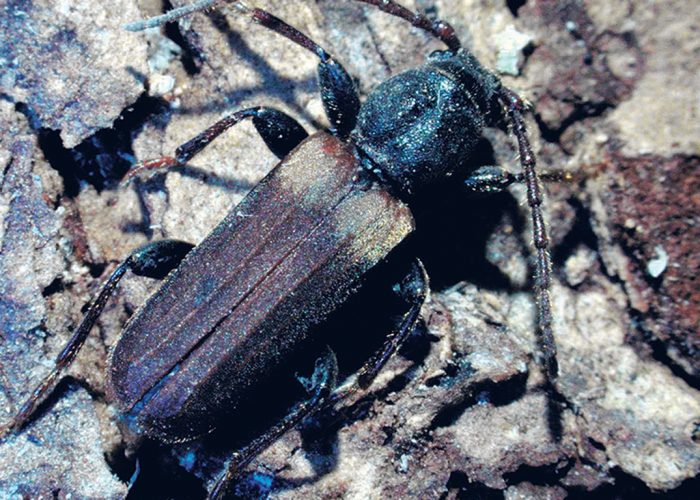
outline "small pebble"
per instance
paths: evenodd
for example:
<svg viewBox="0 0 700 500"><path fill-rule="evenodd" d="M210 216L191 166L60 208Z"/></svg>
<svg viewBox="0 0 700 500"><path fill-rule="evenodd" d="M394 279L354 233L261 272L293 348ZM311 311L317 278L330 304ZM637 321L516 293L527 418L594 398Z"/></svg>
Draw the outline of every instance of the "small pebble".
<svg viewBox="0 0 700 500"><path fill-rule="evenodd" d="M647 270L648 274L654 278L657 278L664 272L668 265L668 255L665 250L661 245L657 245L655 248L656 257L650 260L647 265Z"/></svg>

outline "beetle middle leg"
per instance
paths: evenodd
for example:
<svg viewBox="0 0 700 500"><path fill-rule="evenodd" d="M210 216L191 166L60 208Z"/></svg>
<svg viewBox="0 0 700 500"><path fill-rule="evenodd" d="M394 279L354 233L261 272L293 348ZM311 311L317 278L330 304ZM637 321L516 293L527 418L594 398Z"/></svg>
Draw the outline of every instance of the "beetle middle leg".
<svg viewBox="0 0 700 500"><path fill-rule="evenodd" d="M536 161L528 137L524 117L528 107L517 93L505 87L500 87L498 98L503 107L502 115L511 126L513 134L517 142L524 181L527 191L527 198L531 213L533 228L533 242L536 252L536 266L534 289L538 313L538 330L548 384L554 385L558 376L558 366L556 356L556 347L552 326L553 319L550 296L551 282L551 261L549 249L549 242L542 212L542 192L539 174L536 169ZM415 26L428 32L445 43L452 52L467 51L461 45L452 28L446 23L439 21L432 23L426 18L400 6L392 0L357 0L375 6L388 13L406 20ZM499 119L495 119L491 125L498 125Z"/></svg>
<svg viewBox="0 0 700 500"><path fill-rule="evenodd" d="M140 247L118 265L102 287L96 298L89 306L81 322L66 345L59 354L52 369L37 386L20 408L10 423L0 428L0 438L11 432L19 430L32 415L47 393L53 388L58 377L66 367L70 366L86 340L88 335L120 281L127 271L131 270L134 274L158 279L162 279L171 271L177 267L182 260L193 247L191 244L177 240L160 240Z"/></svg>
<svg viewBox="0 0 700 500"><path fill-rule="evenodd" d="M322 103L331 126L331 131L338 137L346 139L355 126L360 106L359 98L352 79L342 65L335 60L326 50L295 28L266 11L256 8L249 8L233 2L241 12L250 16L253 21L285 37L312 52L320 59L318 66L318 77ZM281 159L291 152L308 135L301 125L291 117L276 109L267 107L254 107L233 112L177 148L175 157L163 157L138 163L125 177L126 182L144 170L167 168L182 165L192 158L226 130L246 118L251 117L258 132L272 152ZM173 10L167 16L161 16L164 22L171 19L173 13L182 10L184 15L191 13L191 9L182 8ZM134 30L142 29L146 26L136 23L126 28ZM158 24L159 17L152 20Z"/></svg>
<svg viewBox="0 0 700 500"><path fill-rule="evenodd" d="M463 182L468 193L481 194L494 194L499 193L507 189L512 184L525 182L525 175L519 172L515 173L509 171L499 166L493 166L489 165L478 168ZM542 182L571 182L575 178L574 174L568 171L560 171L554 170L540 173L539 177Z"/></svg>
<svg viewBox="0 0 700 500"><path fill-rule="evenodd" d="M329 349L326 354L317 361L315 371L309 379L300 379L310 397L298 404L278 423L234 455L228 465L225 473L217 481L209 498L219 498L224 494L228 486L254 458L290 429L294 428L304 419L320 409L337 403L359 390L367 389L388 361L398 350L414 329L419 319L420 312L428 293L428 276L422 263L417 258L406 275L395 287L395 291L409 306L408 310L404 313L394 329L387 336L383 344L362 366L349 384L334 391L337 368L337 362L334 353Z"/></svg>
<svg viewBox="0 0 700 500"><path fill-rule="evenodd" d="M549 240L547 235L542 212L542 192L539 174L536 169L536 161L528 137L524 117L528 106L513 90L500 86L498 98L503 108L502 116L511 126L513 134L517 142L524 181L527 191L527 198L533 225L533 242L536 252L536 266L534 290L538 313L537 324L545 372L549 386L553 386L558 376L558 366L556 358L556 346L552 326L553 319L550 296L551 282L551 261L549 249ZM385 12L405 20L429 33L446 44L453 54L461 51L468 52L461 44L454 31L449 24L439 21L432 22L424 16L414 13L391 0L356 0L361 2L373 5ZM500 118L494 120L490 125L499 125Z"/></svg>
<svg viewBox="0 0 700 500"><path fill-rule="evenodd" d="M234 125L247 118L252 118L253 123L261 137L273 154L282 159L309 135L303 127L293 118L279 110L269 107L254 107L236 111L226 116L177 148L174 157L167 156L138 163L128 172L124 180L126 182L145 170L168 168L183 165L206 147L220 135Z"/></svg>

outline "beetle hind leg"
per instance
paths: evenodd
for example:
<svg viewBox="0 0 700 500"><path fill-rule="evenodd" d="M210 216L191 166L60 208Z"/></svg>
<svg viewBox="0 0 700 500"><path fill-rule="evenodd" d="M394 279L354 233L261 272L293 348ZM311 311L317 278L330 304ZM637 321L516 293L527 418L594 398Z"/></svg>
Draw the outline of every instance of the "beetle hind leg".
<svg viewBox="0 0 700 500"><path fill-rule="evenodd" d="M388 361L399 349L413 330L418 322L420 315L420 311L427 297L429 286L429 280L425 269L421 261L416 259L407 275L397 286L395 290L410 306L408 310L402 317L393 331L389 333L383 344L363 365L358 371L356 377L348 386L338 389L331 397L329 403L339 402L359 390L367 389Z"/></svg>
<svg viewBox="0 0 700 500"><path fill-rule="evenodd" d="M135 251L118 265L104 284L96 298L89 306L81 322L66 345L61 351L57 357L53 368L36 387L10 422L0 427L0 438L4 437L11 432L19 430L34 413L39 405L54 386L59 376L65 368L71 365L76 356L86 341L88 335L123 276L129 270L138 275L161 279L177 266L194 245L176 240L162 240L144 245Z"/></svg>
<svg viewBox="0 0 700 500"><path fill-rule="evenodd" d="M226 471L216 482L208 498L217 499L224 497L232 480L258 455L289 430L295 427L305 418L324 406L336 384L337 370L337 363L336 356L329 347L326 353L316 361L316 365L312 377L297 377L310 396L307 400L297 404L281 421L232 456Z"/></svg>

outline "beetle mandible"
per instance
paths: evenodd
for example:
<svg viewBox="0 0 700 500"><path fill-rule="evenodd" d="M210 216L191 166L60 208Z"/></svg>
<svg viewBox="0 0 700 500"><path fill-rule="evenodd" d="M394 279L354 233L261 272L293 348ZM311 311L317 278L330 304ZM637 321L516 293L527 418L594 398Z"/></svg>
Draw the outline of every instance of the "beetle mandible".
<svg viewBox="0 0 700 500"><path fill-rule="evenodd" d="M134 31L162 24L221 3L312 52L319 60L318 75L321 99L332 128L309 136L293 118L271 107L255 107L233 112L178 148L174 156L142 162L130 173L185 164L223 132L243 119L251 118L261 138L281 161L225 218L199 246L172 240L156 241L136 250L115 269L56 361L55 367L34 391L4 432L20 429L64 370L72 362L117 284L127 271L166 280L129 321L110 357L108 377L111 395L135 429L165 442L193 439L211 431L226 411L237 406L245 393L263 376L307 339L308 333L353 292L363 275L378 263L414 229L413 217L405 201L418 191L456 171L470 171L470 157L485 128L508 122L517 141L523 173L521 177L496 168L472 169L465 186L471 191L497 192L519 179L525 183L532 219L536 259L535 292L538 308L538 326L546 375L551 385L557 378L556 350L552 332L549 244L543 219L541 188L524 121L527 104L464 48L450 24L414 13L391 0L361 0L432 34L448 47L429 55L425 64L392 77L372 91L361 105L353 80L340 63L313 40L269 12L233 0L202 0L155 18L126 26ZM414 328L428 290L428 279L421 263L417 260L398 290L408 309L382 346L343 389L335 390L336 362L332 351L321 357L311 378L305 382L309 397L272 428L233 456L226 472L211 491L212 498L223 495L232 478L263 449L318 408L341 400L352 391L366 388ZM256 217L274 212L278 217Z"/></svg>

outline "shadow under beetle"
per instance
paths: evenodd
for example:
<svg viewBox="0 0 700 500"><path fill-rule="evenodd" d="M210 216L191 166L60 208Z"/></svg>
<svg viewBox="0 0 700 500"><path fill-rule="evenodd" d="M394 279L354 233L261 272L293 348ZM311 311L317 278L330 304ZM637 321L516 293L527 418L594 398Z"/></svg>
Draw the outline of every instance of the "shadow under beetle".
<svg viewBox="0 0 700 500"><path fill-rule="evenodd" d="M362 106L350 75L321 46L270 13L237 1L202 0L155 18L126 26L134 31L161 24L221 3L312 52L319 58L318 75L322 101L332 129L309 136L293 118L273 108L258 107L235 111L177 149L175 156L143 162L131 172L184 164L227 129L250 117L264 142L282 160L197 247L174 239L155 242L138 249L115 269L56 361L55 368L33 392L4 432L20 429L79 350L114 289L127 270L166 281L131 318L111 354L108 377L110 394L135 430L165 442L187 441L209 433L241 398L308 337L311 327L321 322L353 293L364 274L379 262L414 229L413 215L405 202L423 188L457 171L471 171L466 181L467 192L499 192L516 180L525 182L532 219L536 260L535 291L538 307L538 329L546 373L550 384L557 378L556 350L551 328L549 247L541 210L541 189L523 118L527 105L462 47L451 25L410 11L389 0L360 0L425 30L445 43L448 49L430 54L425 64L395 76L373 89ZM331 350L318 360L312 377L302 380L310 397L297 405L280 422L235 454L210 494L214 499L224 495L229 483L260 451L321 406L337 402L354 390L367 387L415 326L429 286L423 265L417 260L397 290L408 309L380 348L363 366L351 383L335 390L336 360ZM470 157L485 127L498 126L508 122L517 141L523 173L519 176L495 167L470 168Z"/></svg>

